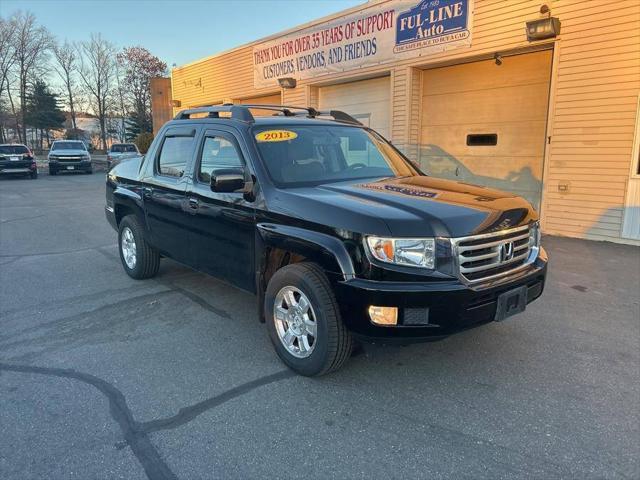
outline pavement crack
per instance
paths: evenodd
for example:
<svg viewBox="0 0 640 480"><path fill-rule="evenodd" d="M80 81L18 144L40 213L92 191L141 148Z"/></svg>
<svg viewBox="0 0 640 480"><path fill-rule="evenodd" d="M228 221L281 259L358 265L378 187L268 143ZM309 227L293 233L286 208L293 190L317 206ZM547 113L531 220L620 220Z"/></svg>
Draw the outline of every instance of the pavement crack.
<svg viewBox="0 0 640 480"><path fill-rule="evenodd" d="M28 217L22 217L11 219L0 221L0 224L5 224L18 221L22 221L35 219L44 217L46 216L45 214L41 214L41 215L32 216Z"/></svg>
<svg viewBox="0 0 640 480"><path fill-rule="evenodd" d="M79 248L67 251L49 252L45 252L29 254L0 254L0 258L15 258L13 257L21 258L36 257L58 255L66 255L95 250L102 248L109 247L113 247L117 245L113 243L98 245L93 247Z"/></svg>
<svg viewBox="0 0 640 480"><path fill-rule="evenodd" d="M200 306L205 309L217 315L226 319L230 319L232 318L229 313L224 310L217 307L211 304L200 296L181 287L176 286L175 284L171 284L171 288L172 290L181 294Z"/></svg>
<svg viewBox="0 0 640 480"><path fill-rule="evenodd" d="M259 378L232 388L216 396L207 399L185 408L181 408L176 415L162 419L159 419L146 422L140 424L141 431L147 433L176 428L188 423L200 415L233 399L240 397L258 388L296 376L291 370L284 370L279 372Z"/></svg>
<svg viewBox="0 0 640 480"><path fill-rule="evenodd" d="M34 342L32 338L10 341L14 338L23 336L26 334L43 331L47 332L46 338L50 341L55 332L49 331L55 326L66 324L75 327L82 326L87 327L79 321L85 320L102 312L113 312L114 308L114 304L105 304L88 311L84 311L26 328L4 335L0 335L0 344L4 349L22 345L29 345ZM142 304L150 300L156 299L161 294L172 293L171 288L166 290L156 291L135 296L130 297L117 303L118 308L123 309ZM64 345L68 345L68 338L66 335ZM101 321L99 325L106 328ZM96 325L89 325L91 327Z"/></svg>
<svg viewBox="0 0 640 480"><path fill-rule="evenodd" d="M148 478L156 480L177 479L176 475L170 469L148 437L146 431L140 428L139 424L135 421L124 396L115 386L98 377L71 369L51 368L21 365L16 365L0 363L0 370L19 373L37 374L80 381L95 388L103 394L108 400L110 413L112 417L119 426L127 443L143 468Z"/></svg>

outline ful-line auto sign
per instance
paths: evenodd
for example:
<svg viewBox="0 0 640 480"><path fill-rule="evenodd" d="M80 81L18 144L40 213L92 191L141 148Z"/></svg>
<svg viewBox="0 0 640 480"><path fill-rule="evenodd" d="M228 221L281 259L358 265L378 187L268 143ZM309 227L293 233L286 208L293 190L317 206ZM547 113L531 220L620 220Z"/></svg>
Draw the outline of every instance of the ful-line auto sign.
<svg viewBox="0 0 640 480"><path fill-rule="evenodd" d="M424 0L414 7L399 14L396 23L396 38L394 50L397 53L413 49L420 49L437 45L463 41L471 36L469 21L469 2L465 0Z"/></svg>
<svg viewBox="0 0 640 480"><path fill-rule="evenodd" d="M403 59L427 55L437 51L471 45L473 9L473 0L426 0L419 2L407 0L391 0L364 7L346 15L283 35L255 45L253 49L254 87L259 88L277 85L278 78L291 77L300 80L383 64Z"/></svg>

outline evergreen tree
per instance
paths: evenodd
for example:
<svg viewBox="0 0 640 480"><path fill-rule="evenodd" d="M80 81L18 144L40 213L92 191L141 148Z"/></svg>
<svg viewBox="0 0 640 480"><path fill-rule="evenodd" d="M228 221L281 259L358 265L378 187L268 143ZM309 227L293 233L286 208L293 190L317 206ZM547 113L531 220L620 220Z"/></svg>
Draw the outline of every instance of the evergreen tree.
<svg viewBox="0 0 640 480"><path fill-rule="evenodd" d="M151 117L144 114L140 116L134 112L130 114L130 118L125 120L125 137L127 141L133 141L139 134L144 133L150 133L152 130Z"/></svg>
<svg viewBox="0 0 640 480"><path fill-rule="evenodd" d="M65 115L58 105L58 100L57 96L51 92L44 81L38 79L32 87L27 97L25 123L40 133L39 138L39 145L42 150L42 141L44 133L49 139L49 130L60 130L64 129Z"/></svg>
<svg viewBox="0 0 640 480"><path fill-rule="evenodd" d="M125 120L125 137L126 141L132 141L139 135L141 131L136 118L132 117Z"/></svg>

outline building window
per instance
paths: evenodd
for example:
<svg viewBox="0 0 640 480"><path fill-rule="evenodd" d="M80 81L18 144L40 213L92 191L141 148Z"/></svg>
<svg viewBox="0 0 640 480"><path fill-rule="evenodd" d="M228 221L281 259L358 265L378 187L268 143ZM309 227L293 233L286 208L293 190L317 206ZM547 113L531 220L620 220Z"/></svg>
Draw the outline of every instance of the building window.
<svg viewBox="0 0 640 480"><path fill-rule="evenodd" d="M489 133L487 134L468 134L466 140L466 146L497 146L498 137L496 133Z"/></svg>

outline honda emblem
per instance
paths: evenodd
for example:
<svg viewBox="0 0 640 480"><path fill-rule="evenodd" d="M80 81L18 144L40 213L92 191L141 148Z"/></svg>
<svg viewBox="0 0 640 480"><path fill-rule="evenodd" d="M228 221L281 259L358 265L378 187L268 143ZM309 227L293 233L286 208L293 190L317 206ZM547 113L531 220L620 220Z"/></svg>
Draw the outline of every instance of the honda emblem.
<svg viewBox="0 0 640 480"><path fill-rule="evenodd" d="M500 253L501 261L502 262L504 262L512 260L514 256L514 246L513 242L506 242L501 245Z"/></svg>

